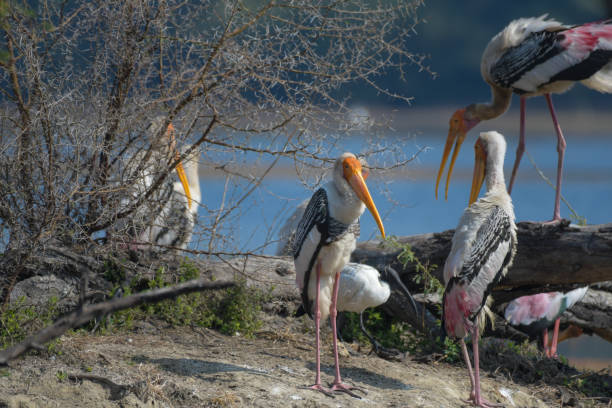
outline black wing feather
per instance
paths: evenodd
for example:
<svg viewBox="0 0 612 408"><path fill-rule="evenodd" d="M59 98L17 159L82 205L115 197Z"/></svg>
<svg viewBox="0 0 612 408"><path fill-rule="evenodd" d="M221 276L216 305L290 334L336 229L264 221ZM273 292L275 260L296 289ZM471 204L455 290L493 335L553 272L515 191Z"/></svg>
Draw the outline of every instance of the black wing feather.
<svg viewBox="0 0 612 408"><path fill-rule="evenodd" d="M323 225L327 224L328 214L328 201L325 189L320 188L312 196L296 229L293 243L293 254L294 258L298 258L304 242L313 227L317 227L321 231Z"/></svg>
<svg viewBox="0 0 612 408"><path fill-rule="evenodd" d="M513 88L514 92L519 93L524 93L529 91L511 87L524 75L538 65L561 53L564 49L561 43L565 37L562 31L551 32L551 31L533 32L522 42L518 45L507 50L490 69L490 73L491 77L495 83L505 88Z"/></svg>
<svg viewBox="0 0 612 408"><path fill-rule="evenodd" d="M469 283L475 278L482 267L496 250L501 243L507 241L510 237L511 220L507 213L500 206L495 206L477 232L475 240L468 258L464 263L462 269L457 277L461 280L465 280Z"/></svg>
<svg viewBox="0 0 612 408"><path fill-rule="evenodd" d="M450 291L455 284L469 285L478 274L484 264L486 264L490 257L497 249L501 243L513 239L511 232L512 224L509 216L501 207L495 206L477 232L476 237L469 256L465 262L459 274L451 279L445 293ZM474 321L484 306L491 291L498 283L502 276L502 271L509 265L512 260L513 249L517 243L513 241L510 245L508 252L505 257L500 268L492 281L488 283L482 298L482 302L479 308L471 314L470 320Z"/></svg>

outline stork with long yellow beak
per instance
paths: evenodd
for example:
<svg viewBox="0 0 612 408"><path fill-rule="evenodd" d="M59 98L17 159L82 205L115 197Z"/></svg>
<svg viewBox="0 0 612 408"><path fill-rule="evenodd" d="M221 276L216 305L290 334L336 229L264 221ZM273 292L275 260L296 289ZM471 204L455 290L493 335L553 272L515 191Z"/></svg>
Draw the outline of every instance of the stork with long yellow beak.
<svg viewBox="0 0 612 408"><path fill-rule="evenodd" d="M166 192L161 194L168 197L151 226L143 233L147 234L143 238L154 244L158 245L158 248L171 247L185 249L189 245L197 218L197 211L201 198L201 194L198 171L199 163L197 156L188 157L184 162L180 161L180 156L176 144L173 125L169 124L167 131L167 136L170 141L172 154L175 160L179 160L175 169L181 182L175 182L165 187Z"/></svg>
<svg viewBox="0 0 612 408"><path fill-rule="evenodd" d="M366 208L371 212L384 239L385 235L383 224L365 182L368 174L359 161L352 153L344 153L335 162L332 179L313 194L298 225L292 245L296 272L296 283L300 290L304 308L315 321L316 339L316 371L315 384L309 387L331 396L331 391L345 392L355 397L360 398L351 391L356 388L343 383L340 374L337 347L337 333L336 324L338 291L340 274L345 265L349 262L351 254L355 248L360 229L359 218ZM320 321L326 319L329 314L331 320L335 363L335 378L330 390L321 385L320 365Z"/></svg>
<svg viewBox="0 0 612 408"><path fill-rule="evenodd" d="M513 261L517 243L515 219L512 202L506 190L503 172L503 166L506 144L502 135L497 132L482 132L475 145L475 163L473 181L468 206L460 219L452 240L452 247L444 267L445 291L443 301L443 327L448 336L459 340L470 377L472 387L469 402L478 407L488 408L500 405L490 403L482 397L480 386L478 345L479 329L485 322L486 313L491 291L508 270ZM474 367L473 372L464 339L470 332L472 336ZM486 179L486 194L477 200L482 184Z"/></svg>
<svg viewBox="0 0 612 408"><path fill-rule="evenodd" d="M128 246L133 249L145 249L164 250L168 247L186 248L190 240L197 215L197 206L194 202L199 203L201 196L198 177L198 161L196 157L190 157L183 163L176 145L175 129L172 123L168 123L166 129L161 131L167 120L161 116L153 120L147 129L151 139L150 152L149 156L143 150L132 157L127 167L131 171L139 172L137 178L131 189L131 198L122 200L122 206L128 206L131 200L135 200L148 192L152 187L159 176L159 170L164 171L173 161L177 161L175 169L180 181L175 183L169 177L131 217L127 233L133 241Z"/></svg>

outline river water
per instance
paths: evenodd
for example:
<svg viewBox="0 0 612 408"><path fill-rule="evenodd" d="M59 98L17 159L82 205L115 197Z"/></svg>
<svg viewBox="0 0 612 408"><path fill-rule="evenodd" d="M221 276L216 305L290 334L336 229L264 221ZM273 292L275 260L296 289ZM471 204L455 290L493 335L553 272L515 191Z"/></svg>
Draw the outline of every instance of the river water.
<svg viewBox="0 0 612 408"><path fill-rule="evenodd" d="M445 130L414 137L388 136L401 145L408 156L427 146L416 159L397 172L380 176L373 171L368 180L368 185L384 222L387 234L400 236L440 231L454 228L467 203L471 182L473 163L473 146L477 131L469 134L458 157L447 201L443 199L443 179L439 200L434 199L434 183L445 140ZM576 215L583 218L590 224L611 223L612 195L612 138L603 132L568 136L562 193L573 209L562 203L561 208L562 217L574 220ZM280 171L272 172L257 190L242 203L241 210L232 217L237 239L233 245L244 250L254 249L265 254L273 254L277 245L263 245L274 238L282 222L296 205L311 194L296 178L289 162L279 161ZM554 184L557 163L556 138L551 134L527 134L527 154L523 157L512 196L518 221L544 221L552 218L554 195L554 189L546 183L536 169L536 165ZM596 337L584 336L560 344L559 351L574 364L594 368L610 367L612 363L612 345ZM211 176L203 162L202 179L203 204L210 209L220 208L226 183L224 179ZM352 137L342 143L341 149L358 153L368 150L367 137ZM378 231L371 215L366 212L361 220L362 241L376 237ZM512 166L518 138L508 136L505 173L508 180ZM328 155L334 157L341 153L339 147ZM239 188L231 193L236 197L241 193ZM194 247L201 249L205 244L193 243Z"/></svg>

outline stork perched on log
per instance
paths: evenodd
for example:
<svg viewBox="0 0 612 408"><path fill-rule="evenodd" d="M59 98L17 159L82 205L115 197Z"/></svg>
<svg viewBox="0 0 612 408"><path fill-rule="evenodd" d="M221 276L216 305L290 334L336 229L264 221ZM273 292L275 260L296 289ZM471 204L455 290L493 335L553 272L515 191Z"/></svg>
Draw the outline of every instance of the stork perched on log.
<svg viewBox="0 0 612 408"><path fill-rule="evenodd" d="M352 153L344 153L335 162L331 181L325 184L313 194L297 227L293 244L293 251L296 273L296 284L300 290L304 307L311 317L314 315L316 338L316 372L315 383L310 388L332 396L331 391L345 392L358 398L351 390L356 388L343 383L340 374L337 348L336 309L341 271L348 262L356 244L356 240L359 234L359 218L367 207L374 217L383 237L385 236L383 224L365 182L367 175L358 159ZM332 328L335 365L335 378L330 390L321 385L320 371L320 321L330 315Z"/></svg>
<svg viewBox="0 0 612 408"><path fill-rule="evenodd" d="M532 337L536 337L541 334L542 341L542 345L545 355L550 358L557 358L557 343L571 337L576 337L582 334L582 330L576 326L571 326L559 336L560 318L564 311L570 308L584 297L589 287L582 287L566 293L557 292L541 293L517 298L510 302L504 311L505 319L511 324ZM548 334L548 328L554 325L552 341L549 345Z"/></svg>
<svg viewBox="0 0 612 408"><path fill-rule="evenodd" d="M560 221L560 196L564 155L566 143L553 106L550 94L565 92L577 82L600 92L612 93L612 20L594 22L576 26L567 26L543 16L536 18L523 18L513 21L503 30L491 39L482 56L481 71L483 78L491 87L492 99L490 103L477 103L458 110L451 116L449 131L436 182L436 198L440 180L453 143L456 142L449 167L445 190L446 195L457 154L468 132L481 121L495 118L506 112L509 107L513 93L520 95L520 138L508 190L511 193L517 170L525 148L525 104L528 97L545 95L557 137L558 161L553 221Z"/></svg>
<svg viewBox="0 0 612 408"><path fill-rule="evenodd" d="M517 244L515 220L512 202L506 190L503 173L503 166L506 144L502 134L492 131L479 134L475 147L475 162L473 179L468 208L464 212L455 231L452 241L452 247L444 267L445 291L443 301L443 328L449 337L459 339L471 382L471 390L469 401L476 406L485 407L496 406L482 398L480 386L478 343L480 326L484 326L491 290L506 273L513 260ZM469 332L472 336L474 371L472 370L468 353L464 338ZM486 180L486 194L476 201L484 180Z"/></svg>
<svg viewBox="0 0 612 408"><path fill-rule="evenodd" d="M128 247L132 249L146 249L151 248L158 251L164 251L170 247L185 248L190 241L197 214L197 204L201 199L201 195L198 177L198 161L196 157L190 157L184 162L178 161L175 169L180 181L173 181L169 176L129 218L126 232L130 240ZM167 119L161 116L153 120L147 129L151 142L149 151L141 151L132 156L126 166L127 178L135 180L130 187L129 196L121 199L121 208L127 208L133 202L145 196L154 185L161 174L173 160L179 160L179 153L176 147L175 131L171 122L163 129Z"/></svg>

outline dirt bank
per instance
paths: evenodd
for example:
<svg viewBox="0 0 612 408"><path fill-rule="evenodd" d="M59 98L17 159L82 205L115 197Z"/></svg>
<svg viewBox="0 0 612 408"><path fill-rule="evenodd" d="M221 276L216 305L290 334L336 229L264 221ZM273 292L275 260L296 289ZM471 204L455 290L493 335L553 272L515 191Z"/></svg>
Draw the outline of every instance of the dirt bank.
<svg viewBox="0 0 612 408"><path fill-rule="evenodd" d="M401 362L386 361L351 344L341 357L342 374L347 382L364 389L368 393L360 400L341 393L334 398L301 387L311 384L314 378L312 323L308 319L264 315L265 323L254 339L226 336L212 330L197 328L172 328L161 322L137 322L133 331L104 335L71 335L62 337L54 354L32 354L14 361L10 367L0 369L0 407L245 407L460 407L470 388L463 364L449 364L434 356L408 356ZM525 385L526 376L521 374L534 369L523 365L535 363L515 361L505 366L485 367L483 378L484 393L489 400L501 402L508 407L607 406L607 404L559 385L559 378L540 379ZM331 353L329 330L325 328L323 335L325 341L322 362L324 383L333 380L333 359Z"/></svg>

